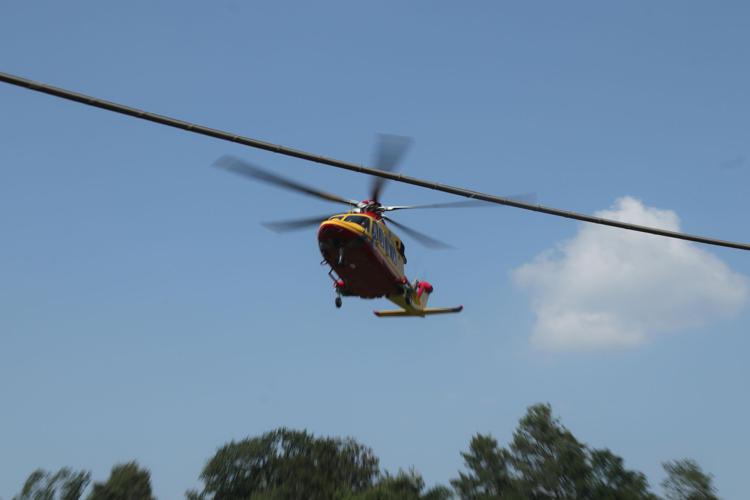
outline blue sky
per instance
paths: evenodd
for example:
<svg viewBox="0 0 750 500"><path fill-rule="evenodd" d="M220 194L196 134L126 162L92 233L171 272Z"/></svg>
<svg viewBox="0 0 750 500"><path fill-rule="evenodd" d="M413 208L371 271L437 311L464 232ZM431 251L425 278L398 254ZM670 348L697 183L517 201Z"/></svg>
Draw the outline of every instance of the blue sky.
<svg viewBox="0 0 750 500"><path fill-rule="evenodd" d="M335 211L336 207L241 180L209 166L222 154L232 154L352 199L366 196L368 178L173 130L4 85L0 87L0 470L0 498L12 497L33 468L83 467L103 480L114 463L134 459L151 469L156 495L174 499L196 484L202 465L222 443L286 425L322 434L349 435L373 447L387 470L416 466L429 483L449 481L462 466L460 455L474 432L490 432L505 443L528 405L546 401L578 437L593 446L608 446L656 484L662 479L661 461L690 456L715 475L721 495L739 499L743 495L750 408L747 393L750 316L742 290L750 269L747 252L690 245L665 254L653 239L619 243L601 232L592 237L577 223L507 208L403 213L398 219L459 247L452 251L428 251L407 240L409 277L425 277L435 285L434 306L465 304L460 316L401 321L377 319L369 312L385 302L349 300L338 310L312 231L279 236L259 226L262 221ZM92 2L20 2L4 5L0 17L0 70L245 135L351 161L369 163L374 133L411 135L416 141L402 169L411 175L498 194L536 192L543 204L588 213L622 208L616 201L627 196L639 201L643 216L679 217L682 231L749 242L746 212L750 191L749 8L744 2L562 2L378 2L131 2L115 5ZM533 340L548 331L538 314L547 305L617 318L609 327L644 333L635 343L580 342L579 336L562 346ZM580 254L571 251L592 238L613 264L612 276L652 268L646 280L609 281L606 265L584 295L573 294L562 270ZM383 198L393 204L451 200L410 186L389 185ZM545 255L555 272L529 284L518 276ZM694 325L677 322L686 309L697 312ZM596 327L580 334L601 339Z"/></svg>

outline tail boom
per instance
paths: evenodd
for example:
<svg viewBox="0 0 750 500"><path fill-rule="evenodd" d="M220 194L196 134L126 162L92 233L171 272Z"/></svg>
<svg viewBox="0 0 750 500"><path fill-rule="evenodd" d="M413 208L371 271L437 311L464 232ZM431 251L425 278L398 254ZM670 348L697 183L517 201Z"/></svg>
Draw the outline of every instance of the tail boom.
<svg viewBox="0 0 750 500"><path fill-rule="evenodd" d="M433 286L426 282L417 282L413 285L408 285L403 294L393 295L386 297L392 302L401 308L396 310L374 311L374 314L379 317L424 317L428 315L457 313L462 311L463 306L435 308L428 308L427 305L428 298L433 291Z"/></svg>

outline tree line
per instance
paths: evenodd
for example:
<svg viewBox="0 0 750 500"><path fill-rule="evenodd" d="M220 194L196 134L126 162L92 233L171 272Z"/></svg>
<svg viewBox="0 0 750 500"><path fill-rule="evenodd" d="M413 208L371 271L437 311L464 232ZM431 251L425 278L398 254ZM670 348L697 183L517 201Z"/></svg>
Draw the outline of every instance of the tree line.
<svg viewBox="0 0 750 500"><path fill-rule="evenodd" d="M530 406L520 421L509 444L503 448L492 435L476 434L462 454L465 468L446 484L427 488L422 476L413 468L393 474L380 469L379 460L372 449L351 438L317 437L305 431L280 428L262 435L224 444L206 463L200 475L202 488L185 492L186 500L318 500L445 500L449 499L480 500L554 499L559 500L713 500L718 498L711 475L706 473L690 458L663 463L666 478L661 484L661 496L654 492L643 473L627 469L622 458L607 449L593 449L582 443L554 416L548 404ZM114 466L107 481L91 483L91 472L63 468L56 472L37 470L31 473L15 500L153 500L150 472L133 461Z"/></svg>

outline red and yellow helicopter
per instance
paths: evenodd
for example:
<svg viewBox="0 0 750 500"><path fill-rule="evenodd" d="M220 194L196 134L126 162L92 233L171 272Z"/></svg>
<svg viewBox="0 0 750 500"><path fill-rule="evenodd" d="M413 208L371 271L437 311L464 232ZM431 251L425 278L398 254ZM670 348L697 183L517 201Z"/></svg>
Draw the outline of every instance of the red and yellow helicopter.
<svg viewBox="0 0 750 500"><path fill-rule="evenodd" d="M416 280L410 283L403 270L407 261L404 242L387 226L386 222L400 229L420 243L431 248L449 248L448 245L385 216L385 212L405 209L463 207L489 204L479 201L466 201L420 205L406 205L390 206L381 204L380 197L386 181L382 178L373 178L369 200L357 201L337 196L280 176L237 158L226 156L218 160L215 165L256 180L328 201L348 205L350 211L329 216L325 215L263 224L278 233L318 226L318 244L324 260L330 267L329 275L333 281L336 294L335 305L341 307L343 297L377 298L385 297L401 309L374 312L378 317L424 316L460 312L464 306L433 308L427 308L427 302L434 288L429 282ZM408 138L391 135L380 135L375 162L379 169L392 172L411 144Z"/></svg>
<svg viewBox="0 0 750 500"><path fill-rule="evenodd" d="M407 209L456 207L492 203L559 217L649 234L735 249L750 250L750 243L728 241L610 219L544 206L516 197L504 197L393 173L396 165L408 148L410 140L395 136L382 136L377 152L376 169L247 137L108 101L5 73L0 72L0 81L57 97L159 124L319 164L374 176L369 199L364 201L348 200L287 179L232 157L222 157L217 165L257 180L351 207L346 213L271 223L265 226L280 232L318 226L318 241L325 263L330 265L336 293L336 306L341 307L341 296L356 296L366 298L385 297L399 306L398 310L374 312L379 316L421 316L460 312L463 307L427 308L427 301L434 288L429 283L416 281L410 283L403 272L406 258L403 242L388 228L385 222L399 228L419 242L430 247L443 247L447 245L387 217L384 212ZM380 203L380 195L386 179L467 198L467 201L419 205L387 206Z"/></svg>

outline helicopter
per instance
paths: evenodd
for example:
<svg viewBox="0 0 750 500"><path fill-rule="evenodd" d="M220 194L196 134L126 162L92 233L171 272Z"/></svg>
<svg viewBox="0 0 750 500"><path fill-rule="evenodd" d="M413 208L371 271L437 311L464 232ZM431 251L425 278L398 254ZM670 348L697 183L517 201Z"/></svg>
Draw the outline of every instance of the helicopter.
<svg viewBox="0 0 750 500"><path fill-rule="evenodd" d="M334 282L337 308L342 306L341 296L357 296L367 298L386 297L401 308L396 310L374 312L378 316L422 316L460 312L463 307L427 308L427 300L435 288L425 281L409 283L403 270L406 259L404 244L385 223L393 225L424 245L440 247L445 244L393 220L383 213L398 210L420 208L442 208L475 205L480 202L492 203L584 222L670 238L741 250L750 250L750 243L729 241L594 216L537 204L531 201L512 197L504 197L412 177L394 172L396 164L405 151L408 141L387 139L379 147L375 168L327 157L165 116L9 74L0 72L0 81L34 91L159 124L274 153L305 160L312 163L370 175L374 178L369 199L362 201L350 200L306 186L232 157L224 157L217 161L218 166L270 184L349 206L349 212L310 218L265 224L279 232L318 225L318 243L325 262L332 268L329 274ZM380 194L386 179L467 198L467 201L420 205L387 206L380 203Z"/></svg>
<svg viewBox="0 0 750 500"><path fill-rule="evenodd" d="M386 179L375 177L371 182L369 199L361 201L344 198L289 179L233 156L225 156L214 162L216 166L251 179L327 201L349 206L348 212L266 223L267 228L280 233L318 226L318 245L323 258L321 264L330 266L329 274L334 284L336 308L342 307L342 297L356 297L368 299L384 297L397 305L399 309L373 312L379 317L415 316L424 317L428 315L458 313L464 306L428 308L427 302L435 287L427 281L409 281L403 271L407 260L404 243L388 225L398 228L422 245L431 248L450 248L449 245L394 220L384 213L398 210L471 207L490 204L480 201L464 201L415 205L383 205L380 200ZM376 146L375 163L380 170L393 172L411 144L410 138L394 135L380 135ZM521 195L513 198L531 199L534 195Z"/></svg>

